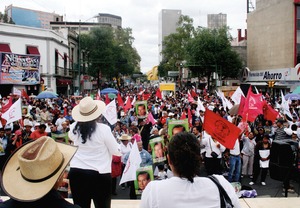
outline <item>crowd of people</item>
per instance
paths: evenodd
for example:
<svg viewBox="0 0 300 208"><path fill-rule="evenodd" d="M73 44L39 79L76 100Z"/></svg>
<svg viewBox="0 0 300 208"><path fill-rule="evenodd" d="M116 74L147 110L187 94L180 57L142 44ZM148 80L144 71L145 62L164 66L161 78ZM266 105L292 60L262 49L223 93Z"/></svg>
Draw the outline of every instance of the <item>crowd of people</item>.
<svg viewBox="0 0 300 208"><path fill-rule="evenodd" d="M150 171L138 171L136 185L132 180L121 185L123 190L130 186L130 199L136 199L141 193L143 207L150 207L158 201L165 203L170 203L169 198L163 195L156 195L156 199L151 192L165 189L164 186L168 187L165 193L180 189L183 197L186 190L179 187L183 186L188 189L184 184L175 185L177 180L184 178L188 180L183 183L190 183L200 187L211 187L212 191L218 191L208 179L198 178L200 167L204 166L207 175L216 175L220 183L226 188L230 182L241 182L245 176L251 178L250 186L258 182L265 187L272 141L289 139L294 141L298 153L299 141L299 102L290 102L291 119L279 110L278 118L274 121L268 120L262 115L257 116L254 122L248 122L247 127L243 128L232 149L228 149L217 140L207 133L203 127L205 109L212 111L229 122L239 127L243 118L236 113L230 113L229 109L224 106L220 98L203 90L186 87L164 95L162 99L157 96L157 87L126 87L120 91L124 103L126 98L141 104L136 105L131 102L131 107L125 108L116 100L117 123L111 125L102 114L105 110L105 102L108 96L102 95L101 100L95 100L90 95L83 98L62 96L54 99L48 99L22 98L22 119L8 124L2 119L3 126L0 130L0 166L1 170L9 157L19 147L29 141L36 141L46 136L53 138L57 142L75 145L78 149L70 163L68 171L69 187L69 197L73 197L74 203L84 208L89 207L92 199L96 207L110 207L111 194L116 195L116 179L122 176L133 145L136 141L142 161L140 167L152 167L153 178ZM17 100L18 96L11 95L0 99L0 107L4 107L8 102ZM170 133L170 124L174 121L189 118L187 126L174 124ZM263 98L275 108L275 103L280 103L280 97L275 100L268 97ZM239 207L235 198L231 192L229 194L235 207ZM167 178L173 179L162 183L152 183L150 179L163 181ZM193 192L195 202L206 193L197 194ZM205 204L217 204L216 200L207 198ZM199 110L197 102L198 98L203 103L204 109ZM174 199L172 203L187 203L183 198L181 202ZM220 175L224 175L229 183L227 184ZM149 118L149 113L154 119L154 124ZM293 187L289 186L288 191L293 192ZM191 90L194 102L190 100Z"/></svg>

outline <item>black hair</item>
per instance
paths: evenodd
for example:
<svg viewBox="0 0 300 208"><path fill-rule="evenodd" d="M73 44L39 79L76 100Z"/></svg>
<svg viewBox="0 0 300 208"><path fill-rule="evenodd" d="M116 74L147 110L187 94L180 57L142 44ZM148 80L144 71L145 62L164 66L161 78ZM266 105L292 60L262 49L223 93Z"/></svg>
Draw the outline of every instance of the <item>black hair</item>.
<svg viewBox="0 0 300 208"><path fill-rule="evenodd" d="M292 132L293 131L297 131L298 126L296 124L292 124L291 127Z"/></svg>
<svg viewBox="0 0 300 208"><path fill-rule="evenodd" d="M145 171L142 171L138 173L138 177L140 175L147 175L147 180L150 180L150 174L149 173Z"/></svg>
<svg viewBox="0 0 300 208"><path fill-rule="evenodd" d="M201 162L200 149L200 145L198 141L194 135L190 133L186 132L180 132L173 137L168 146L169 156L171 162L177 174L179 174L179 177L183 178L187 178L190 182L194 182L193 178L200 175L200 166Z"/></svg>
<svg viewBox="0 0 300 208"><path fill-rule="evenodd" d="M96 127L96 120L91 120L93 121L83 122L77 122L74 129L73 128L73 132L76 136L77 133L80 133L81 135L83 145L85 142L86 144L87 139L90 139L91 136L94 131L95 131Z"/></svg>

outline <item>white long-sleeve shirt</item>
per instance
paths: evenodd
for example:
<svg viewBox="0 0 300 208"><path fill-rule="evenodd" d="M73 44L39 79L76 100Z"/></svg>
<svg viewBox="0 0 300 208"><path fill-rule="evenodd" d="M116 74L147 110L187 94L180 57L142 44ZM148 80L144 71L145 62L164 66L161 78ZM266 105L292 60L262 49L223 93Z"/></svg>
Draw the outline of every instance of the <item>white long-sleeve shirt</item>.
<svg viewBox="0 0 300 208"><path fill-rule="evenodd" d="M70 163L70 167L76 168L93 170L97 171L102 174L107 173L111 173L111 167L112 155L121 156L120 145L116 141L112 133L110 128L106 125L101 123L97 123L95 131L91 136L91 138L86 140L86 143L82 144L82 139L80 133L74 134L73 131L77 122L75 122L70 126L69 137L73 142L75 146L78 146L78 149Z"/></svg>

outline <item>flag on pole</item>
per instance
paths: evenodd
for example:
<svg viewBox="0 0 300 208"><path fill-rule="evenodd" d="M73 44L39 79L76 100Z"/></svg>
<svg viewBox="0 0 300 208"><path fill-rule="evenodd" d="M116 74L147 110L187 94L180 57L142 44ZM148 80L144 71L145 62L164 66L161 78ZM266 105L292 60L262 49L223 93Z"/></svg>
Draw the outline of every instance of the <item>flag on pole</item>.
<svg viewBox="0 0 300 208"><path fill-rule="evenodd" d="M114 125L117 121L117 115L116 104L115 99L111 101L106 107L105 111L103 113L104 116L111 125Z"/></svg>
<svg viewBox="0 0 300 208"><path fill-rule="evenodd" d="M129 154L128 161L127 159L126 165L124 169L122 177L119 184L121 185L122 184L129 181L133 181L136 180L136 172L139 167L140 167L140 163L142 162L140 154L138 149L137 142L134 142L132 146L132 148Z"/></svg>
<svg viewBox="0 0 300 208"><path fill-rule="evenodd" d="M192 125L192 116L190 108L188 108L188 121L190 128Z"/></svg>
<svg viewBox="0 0 300 208"><path fill-rule="evenodd" d="M101 100L101 94L100 89L98 89L96 97L96 100Z"/></svg>
<svg viewBox="0 0 300 208"><path fill-rule="evenodd" d="M152 125L154 125L156 124L156 122L151 112L149 112L146 120L146 123L150 123L151 121Z"/></svg>
<svg viewBox="0 0 300 208"><path fill-rule="evenodd" d="M108 94L106 94L105 97L105 104L107 105L111 102L108 96Z"/></svg>
<svg viewBox="0 0 300 208"><path fill-rule="evenodd" d="M284 114L287 115L291 120L292 118L292 117L291 113L289 109L289 108L288 100L287 102L282 91L281 89L281 98L282 102L281 105L281 109L282 109Z"/></svg>
<svg viewBox="0 0 300 208"><path fill-rule="evenodd" d="M126 113L131 107L131 101L129 96L127 96L126 102L124 108L124 112Z"/></svg>
<svg viewBox="0 0 300 208"><path fill-rule="evenodd" d="M234 102L236 104L240 104L241 96L244 96L243 92L239 86L232 95L231 98Z"/></svg>
<svg viewBox="0 0 300 208"><path fill-rule="evenodd" d="M21 96L22 94L21 90L17 89L18 88L13 87L13 95L16 95Z"/></svg>
<svg viewBox="0 0 300 208"><path fill-rule="evenodd" d="M25 97L28 101L29 97L27 93L26 93L25 89L22 89L21 95L23 96L21 97Z"/></svg>
<svg viewBox="0 0 300 208"><path fill-rule="evenodd" d="M236 140L240 134L241 130L236 126L220 116L216 114L208 109L206 109L204 116L204 120L203 127L206 132L211 135L211 137L215 139L221 143L221 144L227 148L232 149L233 149Z"/></svg>
<svg viewBox="0 0 300 208"><path fill-rule="evenodd" d="M191 95L189 91L188 92L188 100L191 104L192 103L195 101L193 97Z"/></svg>
<svg viewBox="0 0 300 208"><path fill-rule="evenodd" d="M273 122L276 120L279 114L280 113L271 107L273 106L271 106L265 102L264 104L263 115L264 113L264 118L267 120L271 120Z"/></svg>
<svg viewBox="0 0 300 208"><path fill-rule="evenodd" d="M13 99L12 96L10 96L7 104L6 104L2 106L2 113L4 113L11 107L13 103Z"/></svg>
<svg viewBox="0 0 300 208"><path fill-rule="evenodd" d="M157 88L156 95L157 98L162 99L162 95L160 90L161 89Z"/></svg>
<svg viewBox="0 0 300 208"><path fill-rule="evenodd" d="M133 101L132 99L131 105L134 105L136 101L136 96L134 96Z"/></svg>
<svg viewBox="0 0 300 208"><path fill-rule="evenodd" d="M20 97L3 115L2 113L2 118L6 120L8 125L10 123L11 123L22 118L21 101Z"/></svg>
<svg viewBox="0 0 300 208"><path fill-rule="evenodd" d="M186 113L183 111L181 115L180 120L185 120L186 118Z"/></svg>
<svg viewBox="0 0 300 208"><path fill-rule="evenodd" d="M244 118L246 117L248 121L253 122L256 118L258 115L263 114L263 103L261 100L262 95L260 94L254 94L251 89L251 86L248 91L247 97L246 97L243 111L242 116Z"/></svg>
<svg viewBox="0 0 300 208"><path fill-rule="evenodd" d="M119 106L123 108L124 108L124 103L122 97L121 97L119 92L117 96L118 106Z"/></svg>

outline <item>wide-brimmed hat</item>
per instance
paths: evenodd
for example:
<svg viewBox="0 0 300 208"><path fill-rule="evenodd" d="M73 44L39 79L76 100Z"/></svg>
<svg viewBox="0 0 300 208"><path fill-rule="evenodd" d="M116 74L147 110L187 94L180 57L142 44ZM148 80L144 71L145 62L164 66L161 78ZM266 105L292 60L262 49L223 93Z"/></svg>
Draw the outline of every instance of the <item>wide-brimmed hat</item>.
<svg viewBox="0 0 300 208"><path fill-rule="evenodd" d="M82 99L79 104L74 107L72 111L72 116L75 121L84 122L86 122L94 120L98 118L104 111L106 106L104 102L103 101L95 100L94 100L90 97L86 97Z"/></svg>
<svg viewBox="0 0 300 208"><path fill-rule="evenodd" d="M40 199L50 191L58 180L76 151L77 147L61 143L55 142L51 137L44 136L33 142L26 143L15 151L6 162L3 171L1 184L4 191L9 197L19 201L34 201Z"/></svg>
<svg viewBox="0 0 300 208"><path fill-rule="evenodd" d="M127 134L122 134L119 138L119 140L124 141L132 140L131 139L132 137Z"/></svg>

